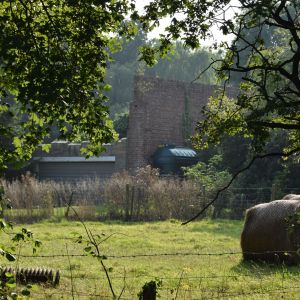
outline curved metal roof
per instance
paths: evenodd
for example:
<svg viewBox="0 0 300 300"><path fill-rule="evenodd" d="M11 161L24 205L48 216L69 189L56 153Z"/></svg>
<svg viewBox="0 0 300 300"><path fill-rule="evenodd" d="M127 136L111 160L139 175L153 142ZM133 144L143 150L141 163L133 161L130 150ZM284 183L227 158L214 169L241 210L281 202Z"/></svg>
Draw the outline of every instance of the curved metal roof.
<svg viewBox="0 0 300 300"><path fill-rule="evenodd" d="M158 148L154 154L154 156L160 156L167 157L165 156L176 157L197 157L197 153L192 149L184 147L175 146L171 145L168 145Z"/></svg>
<svg viewBox="0 0 300 300"><path fill-rule="evenodd" d="M197 156L196 152L194 150L187 148L181 148L177 147L179 148L168 149L170 153L174 156L179 157L193 157Z"/></svg>

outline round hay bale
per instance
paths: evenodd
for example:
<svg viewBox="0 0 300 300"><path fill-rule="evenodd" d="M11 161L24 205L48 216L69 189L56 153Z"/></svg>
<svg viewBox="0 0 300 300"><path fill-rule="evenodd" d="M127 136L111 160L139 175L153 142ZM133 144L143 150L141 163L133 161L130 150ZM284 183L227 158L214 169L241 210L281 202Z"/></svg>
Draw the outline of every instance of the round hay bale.
<svg viewBox="0 0 300 300"><path fill-rule="evenodd" d="M289 194L285 195L282 199L283 200L300 200L300 195L296 194Z"/></svg>
<svg viewBox="0 0 300 300"><path fill-rule="evenodd" d="M298 264L300 261L300 257L297 252L300 247L300 226L297 222L298 217L297 213L300 213L300 202L297 200L276 200L271 202L259 204L247 210L246 214L244 227L241 236L241 246L243 254L243 258L246 260L260 260L274 262L284 261L289 264Z"/></svg>

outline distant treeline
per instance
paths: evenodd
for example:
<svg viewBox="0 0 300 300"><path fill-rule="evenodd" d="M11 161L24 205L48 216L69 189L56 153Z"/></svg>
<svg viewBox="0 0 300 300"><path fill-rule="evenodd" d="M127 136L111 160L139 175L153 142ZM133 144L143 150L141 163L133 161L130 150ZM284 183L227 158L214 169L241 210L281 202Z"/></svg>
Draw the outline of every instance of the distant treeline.
<svg viewBox="0 0 300 300"><path fill-rule="evenodd" d="M172 52L165 58L160 60L157 64L150 68L146 66L144 62L139 61L139 48L146 44L155 44L157 40L148 40L146 34L140 29L139 33L130 41L120 41L122 45L122 50L116 53L112 54L113 61L108 70L106 79L112 88L106 95L110 98L108 103L110 110L110 114L114 119L116 115L128 112L129 104L133 99L133 81L135 75L143 75L153 77L158 77L164 79L171 79L192 82L190 81L200 82L206 84L213 84L217 82L212 68L205 72L199 77L200 73L209 66L213 58L215 59L221 55L220 53L212 52L208 48L204 48L193 51L183 46L181 42L176 43Z"/></svg>

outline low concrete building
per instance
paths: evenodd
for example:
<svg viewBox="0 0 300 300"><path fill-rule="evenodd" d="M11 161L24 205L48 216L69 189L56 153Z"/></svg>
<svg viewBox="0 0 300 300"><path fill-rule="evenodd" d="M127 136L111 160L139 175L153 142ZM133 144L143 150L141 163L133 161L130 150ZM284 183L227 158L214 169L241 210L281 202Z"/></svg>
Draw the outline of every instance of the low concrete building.
<svg viewBox="0 0 300 300"><path fill-rule="evenodd" d="M103 145L107 149L101 156L86 158L80 153L80 149L87 146L87 142L77 143L69 143L65 141L55 141L51 143L51 149L49 153L39 150L34 154L31 164L30 170L35 174L38 179L45 180L45 179L54 180L73 181L78 179L98 177L98 178L105 179L110 177L115 173L126 169L126 151L127 139L125 138L115 143Z"/></svg>

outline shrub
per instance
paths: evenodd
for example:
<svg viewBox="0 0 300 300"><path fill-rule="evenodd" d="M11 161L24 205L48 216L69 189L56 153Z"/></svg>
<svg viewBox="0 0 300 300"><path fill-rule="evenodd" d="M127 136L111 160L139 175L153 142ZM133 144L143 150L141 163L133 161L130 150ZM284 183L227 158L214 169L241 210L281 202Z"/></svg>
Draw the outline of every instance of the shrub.
<svg viewBox="0 0 300 300"><path fill-rule="evenodd" d="M83 179L76 182L68 182L40 181L28 174L17 180L10 182L2 179L0 185L3 185L6 197L10 199L14 210L9 216L15 220L28 221L32 222L44 218L50 218L54 216L56 211L61 211L55 207L64 207L65 213L60 214L72 219L76 217L67 207L70 205L75 206L80 217L86 220L93 220L103 218L133 220L162 220L171 218L182 219L188 218L195 213L203 206L206 201L204 196L196 182L192 180L185 180L174 177L161 178L157 169L146 166L147 167L138 169L135 175L131 175L126 171L115 174L109 179L105 181L95 178Z"/></svg>
<svg viewBox="0 0 300 300"><path fill-rule="evenodd" d="M176 177L164 178L159 177L159 173L157 169L153 169L149 166L138 169L135 176L130 176L127 172L114 175L104 186L105 194L105 198L110 208L110 215L133 220L162 220L170 218L177 218L181 219L189 217L201 207L205 201L203 195L201 195L199 187L194 181L181 180Z"/></svg>

